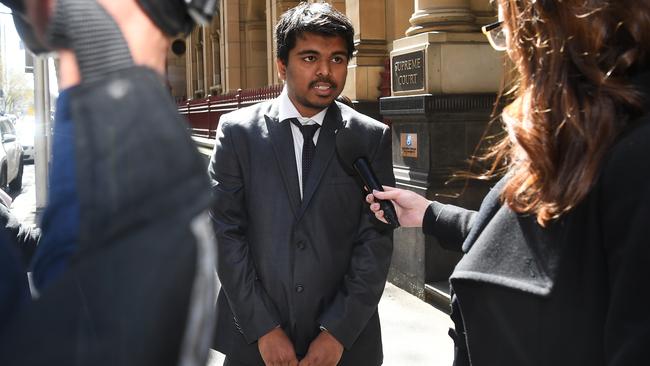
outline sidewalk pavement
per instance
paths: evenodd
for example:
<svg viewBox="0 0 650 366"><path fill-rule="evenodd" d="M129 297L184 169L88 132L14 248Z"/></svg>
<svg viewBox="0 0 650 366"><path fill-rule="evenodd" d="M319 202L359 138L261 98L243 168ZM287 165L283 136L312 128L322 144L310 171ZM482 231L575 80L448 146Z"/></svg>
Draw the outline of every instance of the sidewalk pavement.
<svg viewBox="0 0 650 366"><path fill-rule="evenodd" d="M382 333L384 352L384 366L451 366L453 361L453 342L447 333L453 323L448 315L392 284L388 282L379 305L379 312L382 328Z"/></svg>
<svg viewBox="0 0 650 366"><path fill-rule="evenodd" d="M384 355L384 366L448 366L452 364L453 356L453 344L447 333L452 324L448 315L388 282L379 305L379 312L382 329L382 336ZM15 195L11 208L14 215L26 225L37 225L37 217L41 212L35 208L34 165L25 165L22 193ZM208 366L220 366L223 362L223 355L212 350Z"/></svg>

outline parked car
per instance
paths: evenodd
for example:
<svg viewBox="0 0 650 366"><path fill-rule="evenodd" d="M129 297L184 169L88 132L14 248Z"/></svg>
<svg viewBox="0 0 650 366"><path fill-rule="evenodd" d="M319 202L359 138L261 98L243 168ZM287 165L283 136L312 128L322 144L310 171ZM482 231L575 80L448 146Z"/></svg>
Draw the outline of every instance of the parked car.
<svg viewBox="0 0 650 366"><path fill-rule="evenodd" d="M35 120L33 116L24 116L15 123L15 125L19 141L22 146L23 154L23 160L25 163L30 162L34 162L34 147L35 125Z"/></svg>
<svg viewBox="0 0 650 366"><path fill-rule="evenodd" d="M8 186L11 191L19 191L22 187L23 163L22 155L23 155L22 147L17 139L16 131L14 125L9 118L2 116L0 119L0 139L2 146L0 150L0 188L6 190Z"/></svg>

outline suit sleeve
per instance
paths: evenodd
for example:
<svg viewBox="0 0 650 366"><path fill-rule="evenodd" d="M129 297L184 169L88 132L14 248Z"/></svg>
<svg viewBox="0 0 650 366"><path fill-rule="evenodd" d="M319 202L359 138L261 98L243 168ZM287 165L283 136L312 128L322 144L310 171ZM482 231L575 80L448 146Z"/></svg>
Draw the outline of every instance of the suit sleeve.
<svg viewBox="0 0 650 366"><path fill-rule="evenodd" d="M603 189L599 197L603 208L601 215L601 227L607 259L607 272L609 284L609 296L606 315L604 344L606 360L605 364L609 366L637 365L650 358L650 313L647 307L647 280L650 276L650 174L648 159L647 140L638 139L627 146L631 150L614 156L613 162L603 175Z"/></svg>
<svg viewBox="0 0 650 366"><path fill-rule="evenodd" d="M244 181L234 142L227 122L223 120L218 130L215 146L208 170L212 186L214 205L210 211L217 240L217 272L230 307L248 343L252 343L280 324L278 313L275 307L258 278L246 235L248 220L248 214L246 210Z"/></svg>
<svg viewBox="0 0 650 366"><path fill-rule="evenodd" d="M348 271L333 302L325 310L321 315L319 321L346 349L350 348L366 325L371 316L377 311L377 306L384 289L393 249L392 236L392 230L385 225L378 225L378 221L370 213L364 202L360 202L365 208L360 219L360 224ZM385 127L371 164L382 184L394 185L395 181L392 168L391 139L391 131Z"/></svg>
<svg viewBox="0 0 650 366"><path fill-rule="evenodd" d="M442 204L435 201L430 204L425 213L423 220L423 231L425 235L430 235L436 237L442 247L449 250L460 252L464 241L471 229L477 212L448 204Z"/></svg>

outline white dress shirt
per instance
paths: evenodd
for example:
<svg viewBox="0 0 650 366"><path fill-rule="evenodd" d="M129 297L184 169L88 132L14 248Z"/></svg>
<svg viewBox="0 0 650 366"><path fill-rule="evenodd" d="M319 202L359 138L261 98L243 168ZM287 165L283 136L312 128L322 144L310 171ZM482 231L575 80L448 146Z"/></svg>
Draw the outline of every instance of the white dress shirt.
<svg viewBox="0 0 650 366"><path fill-rule="evenodd" d="M290 123L293 139L296 164L298 176L301 200L303 196L302 167L302 151L304 139L299 127L289 121L290 119L295 118L303 125L319 124L322 128L323 121L327 111L327 107L312 117L303 117L295 107L289 97L285 86L281 94L278 98L279 114L278 113L279 123ZM319 128L314 135L313 141L316 147L321 128Z"/></svg>

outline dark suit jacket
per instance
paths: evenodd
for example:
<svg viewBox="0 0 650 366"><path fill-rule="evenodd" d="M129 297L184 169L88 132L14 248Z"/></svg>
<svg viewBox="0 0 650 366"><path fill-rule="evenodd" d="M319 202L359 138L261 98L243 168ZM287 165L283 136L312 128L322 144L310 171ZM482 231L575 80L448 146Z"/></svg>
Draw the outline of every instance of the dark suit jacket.
<svg viewBox="0 0 650 366"><path fill-rule="evenodd" d="M490 366L565 365L646 365L650 357L650 313L648 309L647 281L650 277L650 123L650 116L632 124L632 130L625 133L608 154L597 182L585 200L558 221L544 229L537 224L534 217L516 214L507 207L500 204L499 197L504 181L499 182L486 198L478 212L433 202L425 216L424 232L435 236L450 249L462 250L466 253L451 275L451 285L455 294L452 304L452 317L457 327L451 334L456 344L456 365Z"/></svg>
<svg viewBox="0 0 650 366"><path fill-rule="evenodd" d="M341 127L358 129L372 165L383 184L393 184L390 130L386 126L341 104L331 104L324 120L317 144L315 156L301 203L290 121L279 122L277 101L271 101L240 110L223 116L209 169L215 201L212 214L218 245L218 273L223 287L218 299L215 348L236 360L251 365L263 365L256 340L277 326L281 326L292 341L299 359L305 355L311 341L318 335L320 325L326 327L345 347L341 365L379 365L382 360L381 340L377 308L385 283L392 253L391 233L377 223L369 212L361 189L353 177L346 174L335 154L335 134Z"/></svg>

